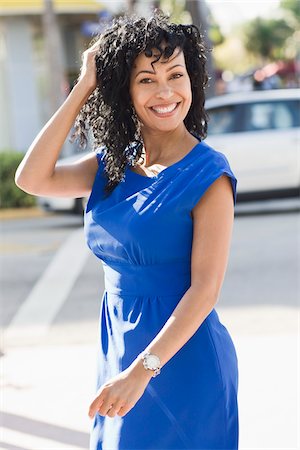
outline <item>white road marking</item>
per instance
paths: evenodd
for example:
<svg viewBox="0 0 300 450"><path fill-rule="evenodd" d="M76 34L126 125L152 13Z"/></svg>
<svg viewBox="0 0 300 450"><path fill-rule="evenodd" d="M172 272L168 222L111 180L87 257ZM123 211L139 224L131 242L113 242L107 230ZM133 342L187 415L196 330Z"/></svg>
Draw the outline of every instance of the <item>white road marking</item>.
<svg viewBox="0 0 300 450"><path fill-rule="evenodd" d="M34 286L28 297L23 303L9 325L3 333L3 344L6 346L27 344L33 341L37 342L46 335L52 322L61 308L68 296L90 253L84 238L83 228L72 232L64 243L57 252L45 271Z"/></svg>

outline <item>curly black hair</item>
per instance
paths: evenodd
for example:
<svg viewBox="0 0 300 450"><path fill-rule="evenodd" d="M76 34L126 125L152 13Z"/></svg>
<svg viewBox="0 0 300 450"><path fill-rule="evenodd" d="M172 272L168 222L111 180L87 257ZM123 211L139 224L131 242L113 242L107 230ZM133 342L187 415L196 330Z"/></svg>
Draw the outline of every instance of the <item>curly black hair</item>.
<svg viewBox="0 0 300 450"><path fill-rule="evenodd" d="M99 49L95 57L97 76L97 86L81 109L76 119L73 139L79 138L81 147L86 144L88 132L92 131L94 148L103 147L104 151L105 170L108 181L104 189L107 196L123 180L125 169L128 164L134 166L140 159L143 147L140 124L131 100L129 90L130 76L135 58L143 51L147 57L153 56L151 50L156 49L160 52L156 62L160 57L169 58L177 47L183 50L188 74L191 82L192 96L192 103L184 122L187 129L201 140L206 137L208 116L204 109L205 97L204 93L208 80L206 68L206 46L198 28L194 25L186 25L170 23L169 16L157 8L149 19L135 15L125 15L114 19L112 23L101 36L97 36L92 41L91 45L99 39ZM166 43L165 48L161 47L162 42Z"/></svg>

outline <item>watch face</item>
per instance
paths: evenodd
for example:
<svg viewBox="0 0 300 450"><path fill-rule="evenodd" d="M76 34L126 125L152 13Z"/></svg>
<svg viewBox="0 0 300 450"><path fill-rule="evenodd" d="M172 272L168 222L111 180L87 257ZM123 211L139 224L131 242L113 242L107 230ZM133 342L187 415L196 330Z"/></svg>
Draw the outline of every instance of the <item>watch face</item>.
<svg viewBox="0 0 300 450"><path fill-rule="evenodd" d="M149 368L149 369L154 370L159 366L159 359L154 355L150 355L148 356L147 357L147 364Z"/></svg>

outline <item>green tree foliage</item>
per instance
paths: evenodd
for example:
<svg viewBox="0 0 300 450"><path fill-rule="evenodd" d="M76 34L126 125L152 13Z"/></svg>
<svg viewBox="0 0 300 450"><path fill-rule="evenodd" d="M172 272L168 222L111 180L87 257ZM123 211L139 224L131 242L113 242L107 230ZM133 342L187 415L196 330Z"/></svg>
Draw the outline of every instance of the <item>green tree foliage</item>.
<svg viewBox="0 0 300 450"><path fill-rule="evenodd" d="M187 4L186 0L161 0L156 2L156 6L159 6L164 12L168 12L171 16L171 20L177 23L191 23L193 19L192 18L190 12L188 12ZM210 40L214 46L221 45L224 41L224 37L218 24L212 15L210 10L208 8L208 14L207 21L209 26L208 35Z"/></svg>
<svg viewBox="0 0 300 450"><path fill-rule="evenodd" d="M222 44L224 41L225 40L218 23L215 20L211 14L210 12L208 20L209 24L209 37L214 46L216 46Z"/></svg>
<svg viewBox="0 0 300 450"><path fill-rule="evenodd" d="M189 23L190 21L189 15L187 12L185 8L185 0L159 0L161 1L155 3L159 4L160 9L166 13L170 13L170 19L175 23Z"/></svg>
<svg viewBox="0 0 300 450"><path fill-rule="evenodd" d="M1 185L0 194L0 208L25 207L30 207L35 205L36 201L35 197L26 193L17 187L14 180L15 173L17 168L24 156L21 152L6 151L4 152L0 152L0 187Z"/></svg>
<svg viewBox="0 0 300 450"><path fill-rule="evenodd" d="M295 59L295 58L299 60L300 56L300 43L299 45L300 39L300 0L281 0L280 8L284 14L286 21L292 30L293 31L291 35L286 44L286 55L291 59Z"/></svg>
<svg viewBox="0 0 300 450"><path fill-rule="evenodd" d="M274 60L284 58L284 54L285 44L288 38L292 35L293 31L284 19L268 19L257 17L246 24L244 37L245 41L245 46L248 51L253 54L259 56L259 55L266 60Z"/></svg>
<svg viewBox="0 0 300 450"><path fill-rule="evenodd" d="M280 4L280 8L286 12L289 16L291 25L294 25L295 29L299 27L300 23L300 1L298 0L281 0Z"/></svg>

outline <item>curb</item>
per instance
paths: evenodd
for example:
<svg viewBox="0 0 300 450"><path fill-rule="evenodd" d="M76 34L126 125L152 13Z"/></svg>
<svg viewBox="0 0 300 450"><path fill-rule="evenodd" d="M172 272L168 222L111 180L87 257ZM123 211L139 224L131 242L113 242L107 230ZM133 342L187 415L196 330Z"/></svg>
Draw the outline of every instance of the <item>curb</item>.
<svg viewBox="0 0 300 450"><path fill-rule="evenodd" d="M0 220L1 220L24 219L38 217L44 217L53 215L55 213L51 212L45 211L40 208L36 207L31 207L29 208L7 208L0 210Z"/></svg>

